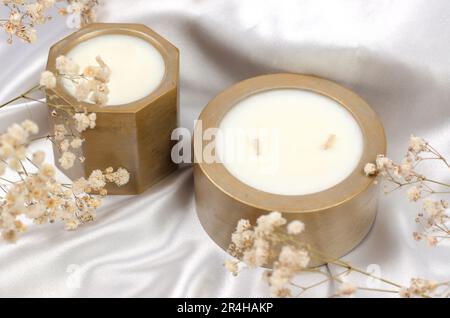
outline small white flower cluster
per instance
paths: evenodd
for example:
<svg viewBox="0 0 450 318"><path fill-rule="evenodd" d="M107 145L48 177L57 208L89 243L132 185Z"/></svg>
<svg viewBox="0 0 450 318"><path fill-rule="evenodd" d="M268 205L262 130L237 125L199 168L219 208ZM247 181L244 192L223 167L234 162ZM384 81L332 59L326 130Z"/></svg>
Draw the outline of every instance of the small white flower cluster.
<svg viewBox="0 0 450 318"><path fill-rule="evenodd" d="M432 247L437 245L439 243L439 239L450 238L449 232L447 229L447 224L450 218L449 211L449 202L445 200L435 200L427 198L422 201L422 206L424 213L419 213L414 221L419 224L425 229L421 232L413 232L413 238L418 241L425 239L428 245Z"/></svg>
<svg viewBox="0 0 450 318"><path fill-rule="evenodd" d="M22 160L26 160L26 152L28 140L31 135L38 133L38 127L34 122L27 120L19 124L14 124L8 128L6 133L0 135L0 175L2 175L7 167L19 172L23 171Z"/></svg>
<svg viewBox="0 0 450 318"><path fill-rule="evenodd" d="M339 286L336 296L343 297L348 297L354 295L357 290L358 289L356 285L350 282L342 282Z"/></svg>
<svg viewBox="0 0 450 318"><path fill-rule="evenodd" d="M297 246L294 244L287 244L283 245L282 235L288 235L293 238L304 231L304 225L301 221L295 220L287 224L287 222L280 212L273 212L259 217L256 222L256 226L252 226L248 220L240 220L237 225L236 230L232 235L230 247L228 251L234 257L241 260L250 268L272 264L273 270L264 272L264 280L268 283L271 288L272 295L278 297L287 297L291 295L291 291L288 287L290 281L295 275L303 270L307 267L310 260L307 250L302 246ZM239 271L239 261L235 260L227 260L225 264L226 269L233 273L233 275L237 275ZM281 246L279 250L274 249L275 246Z"/></svg>
<svg viewBox="0 0 450 318"><path fill-rule="evenodd" d="M64 1L48 0L2 0L2 4L9 10L8 18L0 18L0 29L4 30L8 37L7 43L12 43L14 35L26 43L34 43L37 38L36 25L44 24L52 19L48 14L49 10L54 7L57 3L61 3ZM66 7L57 8L60 15L67 16L67 24L77 28L96 21L96 9L99 3L98 0L66 0Z"/></svg>
<svg viewBox="0 0 450 318"><path fill-rule="evenodd" d="M77 101L84 101L89 100L94 103L101 106L105 105L108 100L109 89L107 85L110 75L110 69L100 56L96 56L96 60L99 66L87 66L80 75L80 66L69 58L62 55L56 58L56 63L57 75L49 71L45 71L41 74L40 81L40 85L54 93L53 89L57 86L57 77L63 77L71 81L75 87L75 91L74 95Z"/></svg>
<svg viewBox="0 0 450 318"><path fill-rule="evenodd" d="M399 296L403 298L422 297L433 297L433 293L437 290L440 285L436 282L419 278L412 278L408 287L401 288L399 292Z"/></svg>
<svg viewBox="0 0 450 318"><path fill-rule="evenodd" d="M395 164L392 160L388 158L383 155L378 155L374 163L367 163L364 168L364 171L367 176L373 176L380 175L384 177L401 178L405 180L410 181L415 177L420 177L415 174L413 162L409 157L404 158L401 164Z"/></svg>
<svg viewBox="0 0 450 318"><path fill-rule="evenodd" d="M289 288L289 284L295 276L303 271L308 266L310 259L308 252L305 248L300 248L290 245L283 245L279 254L278 260L274 262L272 271L265 271L264 276L264 281L270 286L272 297L291 297L291 289Z"/></svg>
<svg viewBox="0 0 450 318"><path fill-rule="evenodd" d="M109 68L100 57L96 58L98 66L87 66L81 75L79 65L69 58L60 55L56 60L56 64L57 74L47 71L42 73L40 79L40 88L44 88L48 90L49 96L48 104L55 109L52 114L55 118L59 116L57 109L65 112L72 116L71 121L62 116L61 123L54 126L54 135L49 137L60 151L61 155L58 161L61 167L66 170L73 167L77 158L76 151L81 148L84 141L79 135L86 130L95 128L97 117L95 113L89 113L78 104L72 105L61 105L51 104L57 95L57 93L54 89L57 83L57 77L63 77L72 81L75 86L75 96L78 101L91 100L99 105L103 105L107 102L109 90L106 84L109 80L110 72ZM84 156L80 155L78 158L80 162L84 162ZM69 125L74 125L73 130ZM75 130L78 135L73 134Z"/></svg>
<svg viewBox="0 0 450 318"><path fill-rule="evenodd" d="M6 195L0 197L0 232L3 239L12 243L17 239L17 234L27 229L20 219L24 217L31 219L37 224L52 223L58 220L64 221L66 230L73 230L83 223L89 222L95 219L95 211L101 204L101 196L107 194L105 187L110 182L120 187L129 181L129 172L121 167L115 171L111 167L104 171L94 170L87 180L83 178L74 182L72 186L60 183L55 179L55 167L45 162L45 152L37 151L28 156L27 150L30 140L30 136L39 132L36 124L28 120L20 124L13 124L4 134L0 135L0 158L1 162L0 169L0 187ZM8 180L4 175L8 168L17 172L18 176L17 180ZM26 168L25 162L32 163L34 168Z"/></svg>
<svg viewBox="0 0 450 318"><path fill-rule="evenodd" d="M96 124L96 114L94 113L86 114L88 113L78 113L74 114L73 118L75 122L75 127L77 131L81 133L82 132L88 129L91 129L95 128Z"/></svg>
<svg viewBox="0 0 450 318"><path fill-rule="evenodd" d="M407 153L401 164L396 164L390 159L381 154L377 156L375 163L367 163L364 168L364 171L367 176L372 176L380 174L385 177L389 177L393 178L398 177L402 178L407 181L410 181L421 176L413 170L416 163L421 160L420 153L429 152L432 150L428 147L428 143L423 138L411 135L410 142Z"/></svg>
<svg viewBox="0 0 450 318"><path fill-rule="evenodd" d="M410 286L402 288L400 284L357 268L348 262L325 255L307 244L303 243L298 235L304 232L306 226L300 221L296 220L289 222L278 212L272 212L258 218L255 227L247 220L240 220L237 224L236 229L231 238L232 242L229 247L228 251L234 258L225 261L224 267L236 277L245 264L251 268L258 266L268 266L274 269L264 271L262 279L269 285L272 297L292 297L294 289L301 290L294 295L297 297L309 290L325 283L337 283L337 290L329 297L351 297L359 290L373 291L390 293L395 292L401 297L449 297L448 291L450 287L450 282L437 283L432 281L418 278L411 279ZM378 288L360 287L347 280L351 273L366 276L395 288L395 290ZM308 268L311 254L318 259L345 269L345 271L333 274L318 268ZM303 273L308 275L308 282L315 274L320 275L320 281L313 283L302 284L297 281Z"/></svg>
<svg viewBox="0 0 450 318"><path fill-rule="evenodd" d="M59 13L64 16L67 16L67 26L71 28L79 28L91 23L95 22L97 18L96 15L96 8L99 4L99 0L67 0L68 6L59 10Z"/></svg>
<svg viewBox="0 0 450 318"><path fill-rule="evenodd" d="M419 213L416 218L416 222L423 226L423 232L413 232L413 239L418 240L426 239L427 243L431 246L435 246L441 239L450 238L450 232L447 230L450 217L448 209L449 205L449 201L432 199L430 196L442 193L450 193L447 191L439 191L435 190L435 186L442 186L448 190L450 185L443 182L430 179L415 170L415 167L420 163L426 160L433 160L440 161L450 168L448 161L435 149L427 142L423 138L412 135L410 141L406 155L400 164L396 164L390 159L382 155L378 155L374 163L367 163L363 170L367 176L379 176L389 184L393 184L394 188L391 190L385 189L387 193L408 185L407 196L408 200L412 202L417 202L423 200L422 205L423 213Z"/></svg>
<svg viewBox="0 0 450 318"><path fill-rule="evenodd" d="M104 171L98 170L93 170L88 179L81 178L74 182L72 186L72 190L75 194L86 193L91 193L96 192L102 195L106 195L107 191L105 187L107 183L113 183L118 186L122 186L128 183L130 176L128 171L124 168L120 168L115 171L111 166Z"/></svg>
<svg viewBox="0 0 450 318"><path fill-rule="evenodd" d="M55 0L40 0L33 2L18 0L3 0L3 4L9 9L9 16L7 20L3 22L0 22L0 28L4 29L8 36L8 43L12 43L13 36L16 36L23 41L29 43L35 42L37 37L36 33L35 26L46 22L51 19L47 14L48 9L54 6Z"/></svg>
<svg viewBox="0 0 450 318"><path fill-rule="evenodd" d="M61 153L61 155L58 161L61 167L66 170L73 167L77 158L76 152L80 149L84 141L78 136L71 133L65 124L55 124L53 135L49 137L58 148ZM96 113L75 113L72 118L74 123L75 129L78 133L80 133L86 130L95 128L96 122ZM84 162L84 156L80 155L78 158L80 162Z"/></svg>

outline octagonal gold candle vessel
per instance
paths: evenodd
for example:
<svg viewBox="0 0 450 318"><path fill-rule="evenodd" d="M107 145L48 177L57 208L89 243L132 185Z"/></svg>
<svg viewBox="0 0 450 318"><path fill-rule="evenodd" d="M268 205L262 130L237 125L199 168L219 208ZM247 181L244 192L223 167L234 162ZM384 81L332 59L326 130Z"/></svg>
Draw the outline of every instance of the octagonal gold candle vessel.
<svg viewBox="0 0 450 318"><path fill-rule="evenodd" d="M307 75L282 73L260 76L243 81L223 91L208 104L199 117L199 124L195 128L194 151L195 162L194 169L195 193L198 216L203 227L212 239L221 247L226 250L231 242L231 235L240 219L249 219L254 225L258 217L273 211L280 211L288 221L299 220L305 224L305 231L299 236L300 240L331 258L338 258L346 254L359 244L369 231L376 217L378 190L372 178L366 177L363 170L366 163L373 161L378 154L384 154L386 150L386 141L383 127L377 115L365 101L353 92L329 80ZM218 128L225 115L239 102L253 95L276 89L296 89L315 93L329 98L346 109L360 127L362 138L362 153L356 167L344 180L329 188L318 192L301 195L284 195L262 191L250 186L237 178L220 162L208 162L201 158L203 150L212 140L199 137L211 128ZM324 263L323 259L312 258L309 266L316 266Z"/></svg>
<svg viewBox="0 0 450 318"><path fill-rule="evenodd" d="M56 93L47 90L47 99L51 98L52 104L81 104L89 113L95 112L97 117L95 129L88 129L80 135L85 140L82 146L82 153L85 158L84 162L77 161L74 167L68 170L61 170L72 179L89 176L93 169L104 169L111 166L115 168L122 167L127 169L130 173L130 182L124 186L107 188L109 194L134 194L142 192L175 170L177 166L172 162L170 155L172 145L171 136L172 130L177 127L178 89L179 75L179 54L178 49L162 37L144 25L136 24L106 24L100 23L89 25L63 39L52 46L48 56L47 70L56 73L56 58L61 55L65 55L78 45L88 40L105 35L124 35L136 37L145 41L155 48L163 58L165 70L160 84L146 96L128 103L110 106L100 106L84 102L78 102L68 91L60 79L57 80ZM60 152L54 144L55 163L59 166ZM61 119L57 120L50 116L51 125L61 123ZM64 120L72 121L72 117L66 114ZM50 113L53 109L49 105Z"/></svg>

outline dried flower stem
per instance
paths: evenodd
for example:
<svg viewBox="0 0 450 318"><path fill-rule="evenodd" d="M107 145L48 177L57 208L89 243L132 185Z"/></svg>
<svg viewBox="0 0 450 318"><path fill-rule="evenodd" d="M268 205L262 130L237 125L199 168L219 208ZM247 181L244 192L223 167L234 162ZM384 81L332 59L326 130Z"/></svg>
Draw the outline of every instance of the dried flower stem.
<svg viewBox="0 0 450 318"><path fill-rule="evenodd" d="M28 94L29 94L38 89L40 89L41 86L38 84L34 86L21 94L2 104L0 104L0 108L2 108L19 100L28 98Z"/></svg>

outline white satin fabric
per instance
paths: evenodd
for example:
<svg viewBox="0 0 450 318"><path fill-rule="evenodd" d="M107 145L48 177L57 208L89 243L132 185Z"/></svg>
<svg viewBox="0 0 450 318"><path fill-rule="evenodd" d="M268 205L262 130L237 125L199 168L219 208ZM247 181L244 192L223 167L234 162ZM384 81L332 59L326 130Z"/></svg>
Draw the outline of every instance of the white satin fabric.
<svg viewBox="0 0 450 318"><path fill-rule="evenodd" d="M296 72L313 74L334 80L354 90L369 102L381 117L387 132L390 156L397 159L403 155L410 133L422 135L449 156L448 145L450 134L450 41L450 2L446 0L317 1L239 0L148 0L132 1L106 0L98 13L100 22L130 22L146 24L165 37L181 50L181 82L180 125L190 128L205 104L219 92L235 82L257 75L275 72ZM195 210L191 169L186 166L140 196L109 196L98 214L98 220L73 232L65 232L61 225L34 226L14 245L0 244L0 296L111 297L155 297L159 296L200 297L263 297L269 295L268 288L260 281L261 270L245 271L236 279L225 271L222 264L227 255L211 241L200 225ZM414 215L420 207L407 202L403 192L382 198L375 225L365 240L345 258L363 269L367 267L394 281L407 285L410 277L420 276L440 281L449 280L449 246L429 248L412 240L411 233L415 230ZM61 17L39 29L39 41L33 45L0 43L0 103L35 83L45 64L49 46L72 31L65 28ZM13 121L28 118L38 121L42 127L46 127L46 111L42 106L29 103L1 110L0 127L3 131ZM334 287L326 284L306 294L310 296L328 296ZM377 287L363 277L353 276L359 285ZM385 296L374 292L366 292L362 296ZM43 144L49 152L50 145Z"/></svg>

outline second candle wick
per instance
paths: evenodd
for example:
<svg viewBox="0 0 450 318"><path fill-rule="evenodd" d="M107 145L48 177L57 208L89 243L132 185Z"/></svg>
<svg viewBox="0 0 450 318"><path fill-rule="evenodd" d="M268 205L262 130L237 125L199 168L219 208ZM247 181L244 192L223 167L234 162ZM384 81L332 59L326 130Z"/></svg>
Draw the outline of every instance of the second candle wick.
<svg viewBox="0 0 450 318"><path fill-rule="evenodd" d="M331 148L334 144L336 140L336 135L334 134L330 134L328 138L325 143L324 143L322 148L325 150L327 150Z"/></svg>

